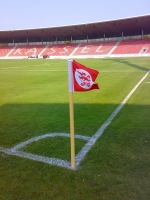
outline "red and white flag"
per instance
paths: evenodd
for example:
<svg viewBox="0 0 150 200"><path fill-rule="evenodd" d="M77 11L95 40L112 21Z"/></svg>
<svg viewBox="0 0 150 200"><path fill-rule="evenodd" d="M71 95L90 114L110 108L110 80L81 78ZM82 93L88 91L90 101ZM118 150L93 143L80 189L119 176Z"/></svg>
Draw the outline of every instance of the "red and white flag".
<svg viewBox="0 0 150 200"><path fill-rule="evenodd" d="M74 129L74 120L73 97L73 92L76 91L81 91L79 92L87 91L95 89L99 89L99 87L97 83L95 83L95 79L96 79L99 73L98 71L88 68L81 64L73 60L68 60L68 76L69 94L69 99L70 117L70 130L71 148L71 167L74 168L75 166L75 148Z"/></svg>
<svg viewBox="0 0 150 200"><path fill-rule="evenodd" d="M80 91L87 91L95 89L99 89L99 87L97 83L95 83L95 79L96 79L99 73L99 72L90 68L88 68L81 64L73 60L69 60L71 61L68 61L68 70L69 88L69 92Z"/></svg>

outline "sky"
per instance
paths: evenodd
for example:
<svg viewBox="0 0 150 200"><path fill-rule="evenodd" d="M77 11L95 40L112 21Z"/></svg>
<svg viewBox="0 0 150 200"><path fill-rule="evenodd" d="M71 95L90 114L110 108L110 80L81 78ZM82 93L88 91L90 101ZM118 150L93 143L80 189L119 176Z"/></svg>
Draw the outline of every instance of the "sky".
<svg viewBox="0 0 150 200"><path fill-rule="evenodd" d="M65 26L95 22L107 21L117 19L127 18L137 16L147 15L150 14L150 0L90 0L0 0L0 30L15 30L37 28L50 27Z"/></svg>

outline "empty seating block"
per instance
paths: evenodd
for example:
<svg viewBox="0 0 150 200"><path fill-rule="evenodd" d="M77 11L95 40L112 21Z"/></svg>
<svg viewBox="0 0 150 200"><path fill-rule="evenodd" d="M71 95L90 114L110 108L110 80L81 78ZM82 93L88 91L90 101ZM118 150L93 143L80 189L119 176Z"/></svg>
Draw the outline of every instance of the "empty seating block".
<svg viewBox="0 0 150 200"><path fill-rule="evenodd" d="M137 39L133 40L125 40L121 42L113 52L112 54L134 54L145 53L149 53L150 51L150 39Z"/></svg>
<svg viewBox="0 0 150 200"><path fill-rule="evenodd" d="M11 46L4 46L0 47L0 57L4 57L14 48Z"/></svg>

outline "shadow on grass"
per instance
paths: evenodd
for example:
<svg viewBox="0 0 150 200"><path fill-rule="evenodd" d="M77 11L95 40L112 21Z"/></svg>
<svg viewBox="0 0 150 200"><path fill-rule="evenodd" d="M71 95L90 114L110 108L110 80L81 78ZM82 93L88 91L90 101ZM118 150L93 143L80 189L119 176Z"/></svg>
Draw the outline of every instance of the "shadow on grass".
<svg viewBox="0 0 150 200"><path fill-rule="evenodd" d="M48 133L70 133L69 104L6 104L0 107L0 145L6 147L10 147L24 141L36 136ZM108 118L118 106L117 104L74 104L74 112L75 134L87 136L93 136L99 128ZM146 121L149 119L150 107L149 105L128 105L128 104L123 107L125 115L126 116L120 117L120 113L118 113L116 121L116 125L120 128L124 129L125 127L128 128L136 129L144 126L150 129L150 124ZM133 125L136 124L136 127Z"/></svg>
<svg viewBox="0 0 150 200"><path fill-rule="evenodd" d="M69 107L69 104L6 104L0 107L0 133L1 131L0 138L1 144L7 147L18 143L31 138L32 137L47 133L55 133L53 132L62 133L69 133L70 131ZM108 117L115 109L119 105L99 104L74 104L74 116L75 130L75 134L79 134L87 136L92 136L97 130L100 126Z"/></svg>
<svg viewBox="0 0 150 200"><path fill-rule="evenodd" d="M122 63L133 68L143 71L146 71L147 72L150 68L143 67L142 65L131 63L133 62L125 59L127 58L118 59L114 58L116 59L110 59L113 61L114 63L114 61L119 63L122 64ZM137 62L139 61L137 60L133 60ZM139 64L141 62L140 60ZM129 58L132 59L134 58Z"/></svg>
<svg viewBox="0 0 150 200"><path fill-rule="evenodd" d="M69 113L67 104L7 104L0 107L0 121L1 125L0 130L0 147L3 148L7 147L16 148L15 145L26 141L41 135L58 133L57 134L57 137L50 138L51 136L47 138L40 138L43 140L34 140L32 144L22 145L21 147L23 151L35 154L49 157L58 158L64 159L70 161L70 144L69 137L61 138L58 134L64 134L69 133ZM110 142L110 146L112 143L110 139L111 137L114 141L113 137L117 138L119 133L128 133L134 133L134 136L141 131L141 133L150 131L149 117L150 109L150 105L125 105L121 111L117 115L112 122L108 128L106 124L111 120L110 116L114 111L118 105L112 104L75 104L75 134L82 136L87 136L87 143L80 138L76 138L76 148L77 167L81 161L84 157L84 148L87 153L101 135L99 133L99 129L101 125L105 123L107 136L104 137L104 143ZM68 162L65 166L69 167ZM117 136L114 132L118 132ZM125 143L124 139L122 143ZM111 127L113 129L108 129ZM97 134L99 135L97 138ZM126 137L122 135L124 138ZM12 152L12 150L8 150Z"/></svg>

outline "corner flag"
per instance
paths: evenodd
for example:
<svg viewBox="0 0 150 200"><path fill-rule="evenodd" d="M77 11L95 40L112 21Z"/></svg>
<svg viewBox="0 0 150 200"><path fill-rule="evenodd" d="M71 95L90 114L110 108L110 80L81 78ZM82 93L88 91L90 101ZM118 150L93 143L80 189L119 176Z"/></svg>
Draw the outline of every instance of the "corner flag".
<svg viewBox="0 0 150 200"><path fill-rule="evenodd" d="M96 79L99 73L98 71L88 68L81 64L73 60L68 60L68 80L69 98L70 117L70 122L71 148L71 167L74 168L75 166L75 151L74 132L74 118L73 99L73 92L76 91L83 92L95 89L99 89L99 87L97 83L95 83L95 79Z"/></svg>

